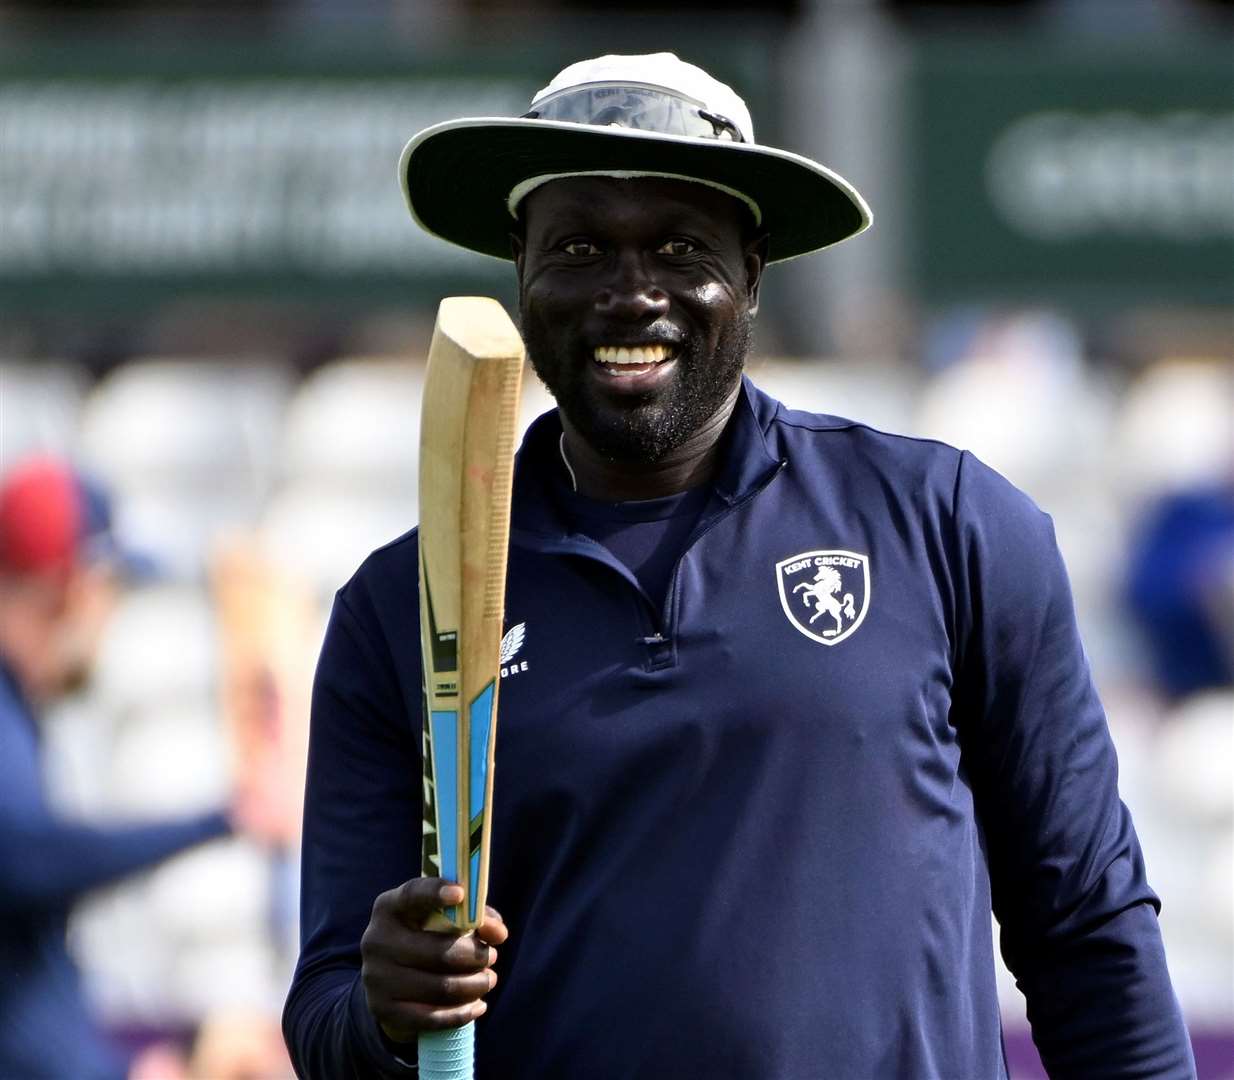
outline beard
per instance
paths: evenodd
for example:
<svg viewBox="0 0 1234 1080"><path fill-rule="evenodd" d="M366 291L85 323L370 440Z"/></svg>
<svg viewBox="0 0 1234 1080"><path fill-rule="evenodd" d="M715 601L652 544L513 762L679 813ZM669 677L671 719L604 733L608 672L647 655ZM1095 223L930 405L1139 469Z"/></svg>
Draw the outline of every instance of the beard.
<svg viewBox="0 0 1234 1080"><path fill-rule="evenodd" d="M521 332L534 370L570 423L595 451L608 459L633 464L655 464L684 444L726 404L741 376L752 339L752 316L744 311L721 334L712 353L706 355L697 339L691 338L677 354L674 371L668 385L624 403L601 397L582 366L595 362L554 346L549 334L523 311Z"/></svg>

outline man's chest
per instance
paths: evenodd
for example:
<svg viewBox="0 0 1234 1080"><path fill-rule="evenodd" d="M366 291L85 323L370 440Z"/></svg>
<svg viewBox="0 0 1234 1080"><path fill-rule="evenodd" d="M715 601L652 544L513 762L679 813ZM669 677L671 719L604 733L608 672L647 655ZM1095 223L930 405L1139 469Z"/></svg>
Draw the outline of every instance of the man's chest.
<svg viewBox="0 0 1234 1080"><path fill-rule="evenodd" d="M499 759L506 771L534 769L540 778L557 774L594 775L597 761L611 762L613 770L647 765L657 755L726 758L744 745L812 763L819 772L845 784L858 774L905 778L927 758L953 775L959 758L949 721L952 657L947 590L938 572L937 545L922 529L900 530L887 514L837 512L804 503L798 511L780 511L769 520L738 510L718 521L686 550L676 568L668 603L658 612L618 571L586 556L513 552L507 596L507 645L503 657Z"/></svg>

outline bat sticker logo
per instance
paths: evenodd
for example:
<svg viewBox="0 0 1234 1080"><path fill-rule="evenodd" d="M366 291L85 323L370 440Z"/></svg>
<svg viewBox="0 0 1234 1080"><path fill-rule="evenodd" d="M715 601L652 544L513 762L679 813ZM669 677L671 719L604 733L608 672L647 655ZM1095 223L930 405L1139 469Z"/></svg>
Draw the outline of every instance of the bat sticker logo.
<svg viewBox="0 0 1234 1080"><path fill-rule="evenodd" d="M796 554L776 564L777 587L782 608L790 622L801 634L822 645L833 646L851 636L859 628L867 613L871 594L870 561L866 554L843 550L819 550Z"/></svg>
<svg viewBox="0 0 1234 1080"><path fill-rule="evenodd" d="M516 661L515 657L523 646L526 633L526 623L522 622L512 627L501 639L499 656L500 674L503 679L529 670L527 660Z"/></svg>

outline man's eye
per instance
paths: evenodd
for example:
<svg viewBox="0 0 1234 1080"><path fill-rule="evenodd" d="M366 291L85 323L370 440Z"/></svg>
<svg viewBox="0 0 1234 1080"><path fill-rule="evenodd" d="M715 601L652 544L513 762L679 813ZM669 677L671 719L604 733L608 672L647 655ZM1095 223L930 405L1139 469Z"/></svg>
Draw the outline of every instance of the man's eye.
<svg viewBox="0 0 1234 1080"><path fill-rule="evenodd" d="M680 257L690 255L697 251L696 245L688 239L680 237L673 237L664 242L656 252L660 254Z"/></svg>
<svg viewBox="0 0 1234 1080"><path fill-rule="evenodd" d="M599 250L594 244L587 240L583 239L572 239L560 245L561 250L567 254L574 256L587 256L599 254Z"/></svg>

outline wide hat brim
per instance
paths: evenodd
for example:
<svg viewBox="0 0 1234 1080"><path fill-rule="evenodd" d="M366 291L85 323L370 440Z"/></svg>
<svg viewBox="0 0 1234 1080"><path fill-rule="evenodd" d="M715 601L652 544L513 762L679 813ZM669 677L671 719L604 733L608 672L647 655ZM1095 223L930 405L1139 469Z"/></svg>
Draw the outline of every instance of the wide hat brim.
<svg viewBox="0 0 1234 1080"><path fill-rule="evenodd" d="M758 205L769 240L769 262L784 261L828 247L863 231L872 222L869 209L857 190L842 177L808 158L770 147L620 128L521 118L467 118L441 123L416 134L405 147L399 163L400 182L411 216L429 233L468 249L507 260L512 259L510 236L515 224L507 203L514 186L537 176L614 173L675 176L742 193Z"/></svg>

